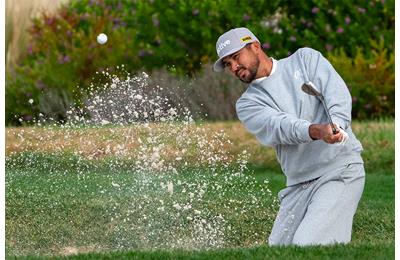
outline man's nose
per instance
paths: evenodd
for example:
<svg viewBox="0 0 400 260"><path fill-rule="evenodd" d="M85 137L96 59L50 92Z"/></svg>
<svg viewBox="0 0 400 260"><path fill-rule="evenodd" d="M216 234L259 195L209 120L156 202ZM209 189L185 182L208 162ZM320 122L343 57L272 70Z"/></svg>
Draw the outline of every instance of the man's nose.
<svg viewBox="0 0 400 260"><path fill-rule="evenodd" d="M236 73L237 69L238 71L239 65L236 61L232 61L234 62L231 62L231 71L234 73Z"/></svg>

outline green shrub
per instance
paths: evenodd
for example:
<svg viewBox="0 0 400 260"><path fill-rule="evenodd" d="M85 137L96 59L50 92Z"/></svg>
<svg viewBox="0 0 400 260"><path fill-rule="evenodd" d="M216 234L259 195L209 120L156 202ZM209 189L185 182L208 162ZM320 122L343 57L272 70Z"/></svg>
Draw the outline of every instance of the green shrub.
<svg viewBox="0 0 400 260"><path fill-rule="evenodd" d="M352 95L353 99L353 107L352 111L353 117L358 119L375 118L389 116L394 116L395 112L395 75L394 70L395 62L394 53L388 53L381 40L379 44L372 42L371 56L365 56L359 48L354 59L346 55L344 50L337 51L333 53L328 53L328 58L347 84Z"/></svg>
<svg viewBox="0 0 400 260"><path fill-rule="evenodd" d="M370 39L384 39L384 46L391 54L394 49L394 1L359 1L355 3L346 1L335 2L319 1L265 1L259 0L231 2L226 0L212 1L157 0L121 1L101 0L72 1L59 9L58 13L50 15L44 13L40 19L36 19L29 31L31 38L26 55L21 60L19 66L12 70L7 71L6 94L6 120L8 124L19 124L18 118L28 119L37 116L40 112L59 120L65 119L65 107L81 100L81 92L75 91L78 84L83 91L92 82L96 72L108 67L112 73L118 65L125 64L125 68L130 72L149 71L166 67L171 74L195 76L207 64L216 59L215 44L217 37L229 28L243 26L250 28L257 35L269 55L279 59L303 46L310 46L325 53L342 45L347 56L356 57L357 53L356 49L359 45L369 56L371 47ZM102 32L108 34L109 40L105 45L96 44L96 35ZM62 106L48 105L47 101L61 100ZM96 81L101 84L105 80L96 75Z"/></svg>
<svg viewBox="0 0 400 260"><path fill-rule="evenodd" d="M394 1L377 0L367 1L357 0L353 1L341 0L332 1L318 0L311 1L283 1L282 10L282 16L279 25L282 29L282 37L269 41L273 44L278 43L277 47L282 49L281 53L287 49L294 50L301 45L312 47L321 51L325 54L332 50L343 48L347 55L351 57L355 57L357 53L357 49L362 48L368 55L372 46L370 40L377 41L384 40L386 49L390 52L394 52Z"/></svg>

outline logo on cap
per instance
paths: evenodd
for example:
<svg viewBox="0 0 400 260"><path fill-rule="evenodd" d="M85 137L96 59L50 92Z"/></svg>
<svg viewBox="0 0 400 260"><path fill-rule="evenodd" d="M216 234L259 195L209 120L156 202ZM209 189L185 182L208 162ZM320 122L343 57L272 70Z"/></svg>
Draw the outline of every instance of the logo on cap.
<svg viewBox="0 0 400 260"><path fill-rule="evenodd" d="M244 36L246 37L242 37L241 40L242 42L246 42L251 40L253 39L249 36Z"/></svg>
<svg viewBox="0 0 400 260"><path fill-rule="evenodd" d="M220 52L224 47L225 47L231 43L230 40L226 40L225 42L219 44L217 50L218 56Z"/></svg>

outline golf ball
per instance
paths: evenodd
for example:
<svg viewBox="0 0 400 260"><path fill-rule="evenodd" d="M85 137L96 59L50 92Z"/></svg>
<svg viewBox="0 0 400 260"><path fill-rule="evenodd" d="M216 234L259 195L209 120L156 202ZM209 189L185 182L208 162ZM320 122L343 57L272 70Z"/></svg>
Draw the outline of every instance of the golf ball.
<svg viewBox="0 0 400 260"><path fill-rule="evenodd" d="M100 33L97 37L97 42L100 44L104 44L106 43L108 38L107 39L107 35L103 33Z"/></svg>

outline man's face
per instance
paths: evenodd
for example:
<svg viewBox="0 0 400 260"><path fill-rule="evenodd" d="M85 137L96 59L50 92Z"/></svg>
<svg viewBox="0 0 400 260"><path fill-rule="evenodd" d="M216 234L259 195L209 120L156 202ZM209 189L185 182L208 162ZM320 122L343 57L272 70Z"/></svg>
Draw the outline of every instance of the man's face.
<svg viewBox="0 0 400 260"><path fill-rule="evenodd" d="M245 83L249 83L255 79L259 67L260 61L259 59L252 49L250 43L240 50L224 58L223 61L224 66L228 68L238 79Z"/></svg>

